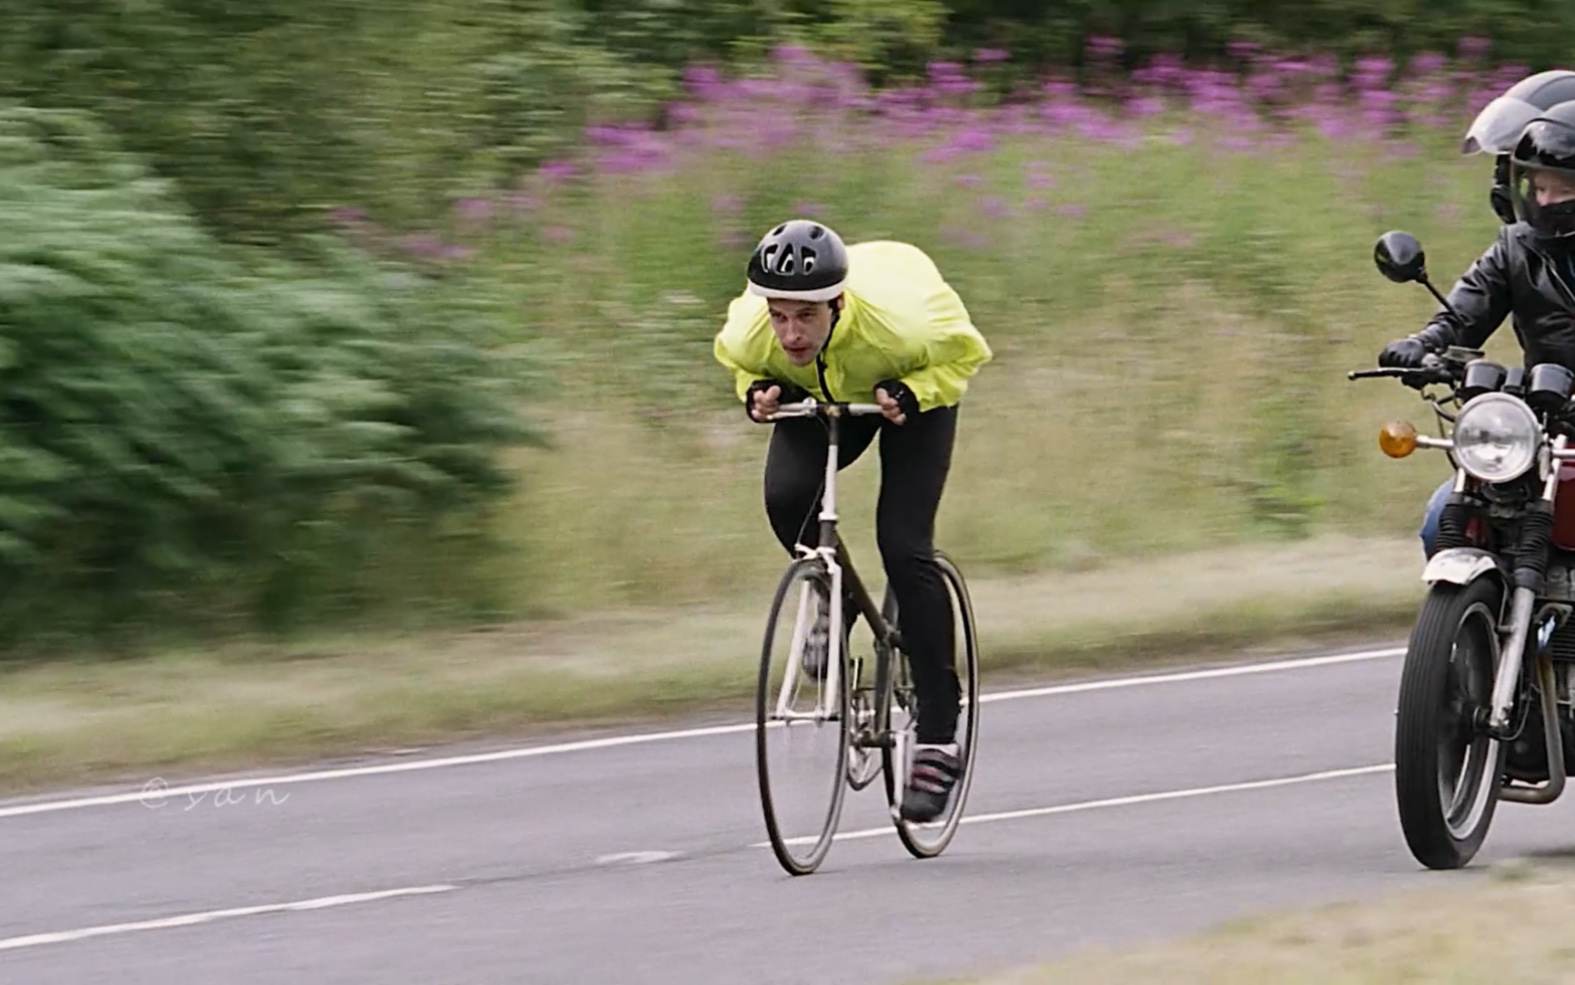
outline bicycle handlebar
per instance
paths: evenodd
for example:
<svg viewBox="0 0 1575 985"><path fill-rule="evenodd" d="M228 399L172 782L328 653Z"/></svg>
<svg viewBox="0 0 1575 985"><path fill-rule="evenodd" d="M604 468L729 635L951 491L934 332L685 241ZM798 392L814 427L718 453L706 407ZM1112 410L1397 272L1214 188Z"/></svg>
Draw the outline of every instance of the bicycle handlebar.
<svg viewBox="0 0 1575 985"><path fill-rule="evenodd" d="M798 402L780 404L777 411L761 418L766 421L773 421L787 418L817 416L858 416L883 413L882 407L875 403L858 403L842 401L821 401L810 397Z"/></svg>

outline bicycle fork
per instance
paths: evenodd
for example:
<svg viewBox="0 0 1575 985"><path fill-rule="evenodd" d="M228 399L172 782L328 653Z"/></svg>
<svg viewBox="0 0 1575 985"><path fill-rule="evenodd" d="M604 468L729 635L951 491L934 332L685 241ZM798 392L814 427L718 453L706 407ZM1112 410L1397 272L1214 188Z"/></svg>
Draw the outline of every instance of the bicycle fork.
<svg viewBox="0 0 1575 985"><path fill-rule="evenodd" d="M804 648L812 621L808 617L811 593L807 591L801 595L787 665L777 701L776 718L785 721L821 721L836 720L841 711L839 698L843 657L841 633L837 631L842 617L842 601L840 597L841 571L833 558L826 558L832 569L832 587L827 632L827 651L823 679L826 686L815 709L811 712L794 712L789 710L790 696L795 689L802 669Z"/></svg>
<svg viewBox="0 0 1575 985"><path fill-rule="evenodd" d="M809 623L806 618L809 594L801 596L787 670L778 696L777 717L785 721L801 720L824 721L835 720L841 713L840 691L843 660L843 569L836 557L836 489L838 474L840 435L840 419L833 415L829 420L828 448L820 513L817 518L821 528L818 546L812 549L799 544L795 547L802 557L820 557L830 578L830 589L826 662L823 675L825 686L816 709L809 713L788 712L788 701L802 669L802 656Z"/></svg>

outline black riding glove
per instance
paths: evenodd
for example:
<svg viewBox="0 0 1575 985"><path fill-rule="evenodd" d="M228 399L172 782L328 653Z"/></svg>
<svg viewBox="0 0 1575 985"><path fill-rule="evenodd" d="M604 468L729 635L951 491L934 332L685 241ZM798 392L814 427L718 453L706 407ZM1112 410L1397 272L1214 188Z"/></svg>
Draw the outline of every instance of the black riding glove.
<svg viewBox="0 0 1575 985"><path fill-rule="evenodd" d="M1425 345L1419 340L1413 337L1408 337L1390 342L1378 356L1379 367L1413 368L1421 368L1428 351Z"/></svg>
<svg viewBox="0 0 1575 985"><path fill-rule="evenodd" d="M893 379L879 381L873 389L878 390L884 389L888 396L897 402L902 413L909 419L916 417L920 412L918 400L909 387L899 380Z"/></svg>
<svg viewBox="0 0 1575 985"><path fill-rule="evenodd" d="M770 379L757 379L750 384L745 393L743 404L746 414L751 421L755 421L752 411L755 394L775 386L780 388L778 399L778 405L800 402L810 395L807 390L794 384Z"/></svg>

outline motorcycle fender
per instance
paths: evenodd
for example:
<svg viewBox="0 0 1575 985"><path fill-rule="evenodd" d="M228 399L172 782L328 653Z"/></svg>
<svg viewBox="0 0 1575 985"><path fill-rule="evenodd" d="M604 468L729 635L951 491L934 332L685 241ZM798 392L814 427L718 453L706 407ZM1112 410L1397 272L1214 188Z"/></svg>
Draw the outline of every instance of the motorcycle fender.
<svg viewBox="0 0 1575 985"><path fill-rule="evenodd" d="M1429 585L1441 582L1447 582L1460 585L1467 585L1486 573L1497 571L1504 575L1509 574L1496 556L1479 548L1461 547L1439 551L1427 562L1421 579Z"/></svg>

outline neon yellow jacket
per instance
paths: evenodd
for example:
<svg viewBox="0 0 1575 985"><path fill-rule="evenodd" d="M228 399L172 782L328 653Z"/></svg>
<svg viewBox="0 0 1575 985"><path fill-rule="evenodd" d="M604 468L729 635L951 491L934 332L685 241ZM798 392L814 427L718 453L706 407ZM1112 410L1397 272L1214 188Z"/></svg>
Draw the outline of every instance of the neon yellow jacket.
<svg viewBox="0 0 1575 985"><path fill-rule="evenodd" d="M994 354L971 320L961 298L945 281L931 259L916 246L890 241L869 241L848 246L849 270L843 309L817 362L823 362L828 395L822 388L815 362L795 367L780 348L770 323L765 299L745 292L730 302L726 322L714 340L714 356L734 374L738 396L742 400L753 380L765 378L794 383L820 398L873 403L875 383L894 378L908 385L922 411L958 403L971 378Z"/></svg>

